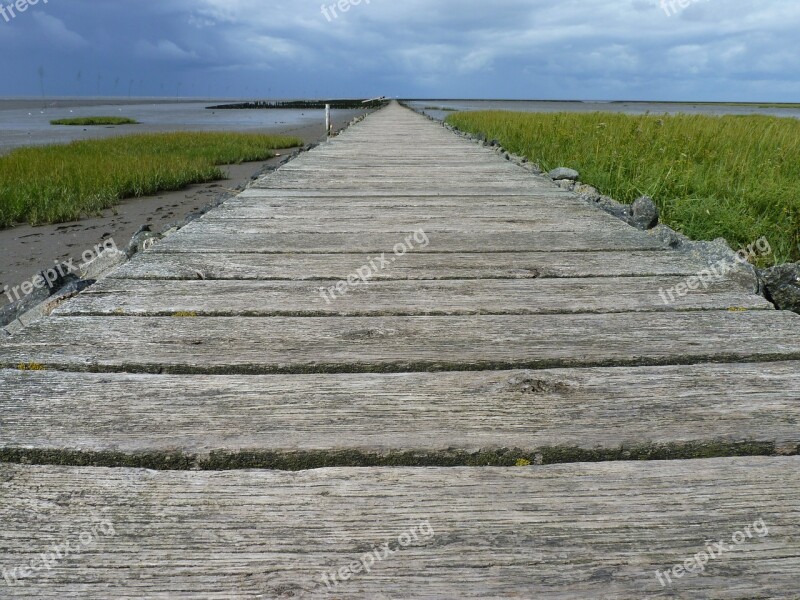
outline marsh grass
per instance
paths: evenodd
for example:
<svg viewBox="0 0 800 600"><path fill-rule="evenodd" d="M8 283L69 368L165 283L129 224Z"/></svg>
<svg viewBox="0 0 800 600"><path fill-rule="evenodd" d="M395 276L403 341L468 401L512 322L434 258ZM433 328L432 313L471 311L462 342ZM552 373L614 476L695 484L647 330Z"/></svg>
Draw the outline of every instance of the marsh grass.
<svg viewBox="0 0 800 600"><path fill-rule="evenodd" d="M68 118L49 121L51 125L80 126L115 125L138 124L140 123L135 120L123 117L80 117L76 118Z"/></svg>
<svg viewBox="0 0 800 600"><path fill-rule="evenodd" d="M800 120L763 116L719 116L693 115L660 116L601 113L562 113L548 114L487 111L450 115L446 121L464 131L498 140L506 149L526 157L546 170L561 166L578 169L582 180L621 202L630 203L642 194L653 196L662 211L662 221L694 239L725 238L734 249L745 247L765 235L775 251L771 262L800 261Z"/></svg>
<svg viewBox="0 0 800 600"><path fill-rule="evenodd" d="M180 189L189 184L205 182L225 178L218 165L265 160L274 157L273 149L300 146L303 140L291 137L238 133L167 133L126 136L102 140L81 141L63 145L18 149L0 158L0 228L26 221L34 225L75 220L113 206L122 199L150 195L160 192Z"/></svg>

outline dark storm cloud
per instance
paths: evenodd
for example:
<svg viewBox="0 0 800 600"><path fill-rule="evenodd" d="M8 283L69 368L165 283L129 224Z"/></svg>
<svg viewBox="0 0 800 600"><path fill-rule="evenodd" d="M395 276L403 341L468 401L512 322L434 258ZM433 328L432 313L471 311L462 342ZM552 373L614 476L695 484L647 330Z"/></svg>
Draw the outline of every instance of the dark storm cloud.
<svg viewBox="0 0 800 600"><path fill-rule="evenodd" d="M364 0L343 12L329 7L339 2L314 0L158 0L48 0L5 22L0 18L0 46L4 63L1 95L40 93L39 66L43 67L46 94L222 95L239 96L386 95L442 97L617 98L709 99L797 101L800 94L797 60L800 47L795 31L800 23L800 5L793 1L691 0L685 8L656 0L562 0L558 3L535 0Z"/></svg>

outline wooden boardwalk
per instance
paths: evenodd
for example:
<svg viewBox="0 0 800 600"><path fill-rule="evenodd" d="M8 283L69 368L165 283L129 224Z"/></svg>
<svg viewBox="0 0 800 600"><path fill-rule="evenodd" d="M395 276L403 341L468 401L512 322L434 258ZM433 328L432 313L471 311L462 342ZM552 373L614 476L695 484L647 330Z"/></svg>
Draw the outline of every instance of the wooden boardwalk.
<svg viewBox="0 0 800 600"><path fill-rule="evenodd" d="M585 204L573 194L397 105L392 105L271 174L237 197L166 239L25 331L0 342L0 598L87 599L481 599L800 598L800 316L778 311L740 280L722 279L667 306L659 294L709 266Z"/></svg>

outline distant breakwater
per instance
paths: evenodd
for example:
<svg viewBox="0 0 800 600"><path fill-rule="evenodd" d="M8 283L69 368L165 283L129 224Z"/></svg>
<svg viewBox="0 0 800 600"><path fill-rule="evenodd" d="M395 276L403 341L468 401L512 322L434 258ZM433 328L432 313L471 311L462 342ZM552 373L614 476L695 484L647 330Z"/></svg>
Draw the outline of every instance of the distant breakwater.
<svg viewBox="0 0 800 600"><path fill-rule="evenodd" d="M323 109L328 105L335 110L372 109L381 108L389 103L384 100L365 102L361 100L316 100L314 101L286 101L276 102L258 101L228 104L206 107L215 110L238 109L306 109L310 110L317 109Z"/></svg>

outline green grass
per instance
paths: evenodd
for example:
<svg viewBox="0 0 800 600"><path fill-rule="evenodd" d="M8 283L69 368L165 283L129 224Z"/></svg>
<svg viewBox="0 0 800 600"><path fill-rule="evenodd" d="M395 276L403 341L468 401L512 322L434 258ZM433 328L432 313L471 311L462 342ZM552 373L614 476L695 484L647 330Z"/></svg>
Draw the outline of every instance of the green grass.
<svg viewBox="0 0 800 600"><path fill-rule="evenodd" d="M168 133L117 137L109 139L74 142L70 144L17 149L0 158L0 228L23 222L38 224L71 221L116 205L121 199L150 195L161 191L178 190L189 184L222 179L224 175L217 165L265 160L274 157L273 149L300 146L303 142L298 138L255 134L231 133Z"/></svg>
<svg viewBox="0 0 800 600"><path fill-rule="evenodd" d="M123 117L104 117L86 117L59 119L50 121L50 125L83 126L112 125L139 124L139 122L135 120Z"/></svg>
<svg viewBox="0 0 800 600"><path fill-rule="evenodd" d="M630 203L642 194L653 196L662 211L662 221L693 239L725 238L734 249L743 248L765 235L774 249L774 262L800 261L800 120L762 116L722 116L688 115L662 116L601 113L564 113L548 114L487 111L451 114L446 121L464 131L498 140L507 149L528 158L546 170L559 166L575 168L582 174L580 179L621 202Z"/></svg>

